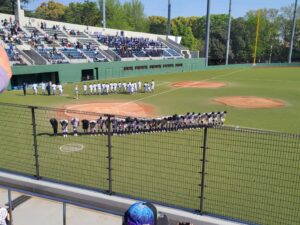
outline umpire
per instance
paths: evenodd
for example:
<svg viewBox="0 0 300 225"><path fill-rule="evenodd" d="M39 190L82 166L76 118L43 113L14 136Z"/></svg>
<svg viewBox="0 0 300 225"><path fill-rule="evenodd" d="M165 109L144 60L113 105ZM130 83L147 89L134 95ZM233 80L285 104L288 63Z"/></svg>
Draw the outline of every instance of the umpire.
<svg viewBox="0 0 300 225"><path fill-rule="evenodd" d="M58 125L58 121L54 118L51 118L50 121L50 123L53 129L54 136L57 136Z"/></svg>

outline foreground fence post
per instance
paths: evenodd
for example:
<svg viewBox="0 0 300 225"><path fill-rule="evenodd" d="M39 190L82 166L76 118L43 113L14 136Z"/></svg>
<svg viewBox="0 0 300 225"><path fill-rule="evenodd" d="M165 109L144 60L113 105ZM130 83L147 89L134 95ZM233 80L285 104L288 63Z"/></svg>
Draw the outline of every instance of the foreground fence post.
<svg viewBox="0 0 300 225"><path fill-rule="evenodd" d="M66 210L66 204L67 203L63 202L63 225L66 225L67 223Z"/></svg>
<svg viewBox="0 0 300 225"><path fill-rule="evenodd" d="M8 189L8 207L9 219L10 217L9 221L9 225L13 225L13 215L12 210L13 212L12 203L12 198L11 191L12 190Z"/></svg>
<svg viewBox="0 0 300 225"><path fill-rule="evenodd" d="M38 179L42 178L40 177L39 168L39 163L38 156L39 158L38 152L37 137L36 126L35 111L36 107L29 107L31 108L32 116L32 123L33 131L34 149L35 165L36 172L35 177Z"/></svg>
<svg viewBox="0 0 300 225"><path fill-rule="evenodd" d="M202 163L201 181L201 186L200 203L200 214L203 214L204 202L204 198L205 180L205 176L206 170L205 172L206 164L206 160L207 142L207 134L208 128L206 125L204 128L203 142L202 151L203 152Z"/></svg>
<svg viewBox="0 0 300 225"><path fill-rule="evenodd" d="M108 115L107 121L107 129L108 145L107 144L108 150L108 157L107 155L108 163L108 179L109 185L108 194L111 195L112 195L112 152L111 135L112 135L111 128L111 117L112 116Z"/></svg>

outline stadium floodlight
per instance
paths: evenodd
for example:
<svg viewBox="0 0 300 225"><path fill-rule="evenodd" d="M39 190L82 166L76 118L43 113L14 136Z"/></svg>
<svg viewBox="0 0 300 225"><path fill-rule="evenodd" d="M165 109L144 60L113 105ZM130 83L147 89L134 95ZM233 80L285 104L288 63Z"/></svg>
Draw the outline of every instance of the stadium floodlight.
<svg viewBox="0 0 300 225"><path fill-rule="evenodd" d="M253 63L254 67L256 65L257 53L258 43L259 39L259 35L260 21L261 12L262 11L258 10L257 15L257 20L256 33L256 37L254 51Z"/></svg>
<svg viewBox="0 0 300 225"><path fill-rule="evenodd" d="M171 24L171 0L168 0L168 22L167 27L168 25L167 30L167 37L170 36Z"/></svg>
<svg viewBox="0 0 300 225"><path fill-rule="evenodd" d="M102 0L102 6L103 18L102 22L103 24L103 28L106 28L106 0Z"/></svg>
<svg viewBox="0 0 300 225"><path fill-rule="evenodd" d="M231 27L231 12L232 4L232 0L229 0L229 11L228 15L229 17L228 22L228 26L227 41L226 56L226 65L228 65L229 52L230 48L230 43Z"/></svg>
<svg viewBox="0 0 300 225"><path fill-rule="evenodd" d="M206 37L205 54L205 66L208 66L209 50L210 33L210 0L207 0L207 7L206 24Z"/></svg>
<svg viewBox="0 0 300 225"><path fill-rule="evenodd" d="M295 4L293 18L293 25L291 39L290 44L290 48L288 61L289 65L292 61L292 56L293 50L294 40L295 32L296 24L297 8L297 0L295 0Z"/></svg>

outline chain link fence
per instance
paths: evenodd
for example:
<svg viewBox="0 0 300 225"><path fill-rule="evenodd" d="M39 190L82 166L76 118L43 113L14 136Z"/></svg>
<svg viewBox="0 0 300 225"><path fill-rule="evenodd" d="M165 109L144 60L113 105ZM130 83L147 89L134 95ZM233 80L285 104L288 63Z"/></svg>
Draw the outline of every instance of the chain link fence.
<svg viewBox="0 0 300 225"><path fill-rule="evenodd" d="M145 200L198 212L253 224L284 224L288 225L300 223L300 136L292 134L230 127L204 127L195 129L173 130L166 130L162 132L133 133L116 135L112 131L111 122L115 116L85 112L48 108L15 105L0 103L0 169L29 176L33 176L37 179L43 179L93 189L110 194L116 194ZM62 131L58 130L58 136L54 135L50 122L51 118L71 120L74 116L82 120L95 120L101 116L107 118L107 129L99 133L84 132L81 123L78 129L79 136L73 136L70 125L68 137L63 137Z"/></svg>

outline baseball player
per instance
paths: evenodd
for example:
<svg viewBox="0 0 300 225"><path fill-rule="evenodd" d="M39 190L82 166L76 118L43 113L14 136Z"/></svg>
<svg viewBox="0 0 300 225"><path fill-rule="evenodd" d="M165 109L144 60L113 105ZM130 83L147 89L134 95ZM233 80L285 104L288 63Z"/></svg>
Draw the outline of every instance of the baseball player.
<svg viewBox="0 0 300 225"><path fill-rule="evenodd" d="M83 119L82 122L82 126L84 133L87 133L88 131L89 125L89 121L85 119Z"/></svg>
<svg viewBox="0 0 300 225"><path fill-rule="evenodd" d="M50 123L53 129L53 136L57 136L58 126L58 122L55 118L51 118L50 121Z"/></svg>
<svg viewBox="0 0 300 225"><path fill-rule="evenodd" d="M114 88L113 85L112 81L109 85L109 89L112 94L113 92Z"/></svg>
<svg viewBox="0 0 300 225"><path fill-rule="evenodd" d="M151 89L153 95L154 93L155 83L153 79L151 83Z"/></svg>
<svg viewBox="0 0 300 225"><path fill-rule="evenodd" d="M104 120L103 121L102 117L99 117L96 122L97 122L98 134L99 136L103 134L103 130Z"/></svg>
<svg viewBox="0 0 300 225"><path fill-rule="evenodd" d="M114 84L114 92L116 95L117 91L117 86L118 86L116 82Z"/></svg>
<svg viewBox="0 0 300 225"><path fill-rule="evenodd" d="M68 124L69 124L68 120L64 119L60 121L60 123L62 127L62 131L63 137L67 137L68 133Z"/></svg>
<svg viewBox="0 0 300 225"><path fill-rule="evenodd" d="M106 84L106 94L108 95L110 91L110 86L107 82Z"/></svg>
<svg viewBox="0 0 300 225"><path fill-rule="evenodd" d="M93 84L89 84L89 87L90 93L88 94L93 95Z"/></svg>
<svg viewBox="0 0 300 225"><path fill-rule="evenodd" d="M127 86L126 82L123 82L122 87L123 85L123 93L126 93L127 89L126 91Z"/></svg>
<svg viewBox="0 0 300 225"><path fill-rule="evenodd" d="M138 91L141 92L142 90L142 84L140 80L138 82Z"/></svg>
<svg viewBox="0 0 300 225"><path fill-rule="evenodd" d="M63 88L61 84L59 84L58 83L57 88L59 92L60 97L63 93Z"/></svg>
<svg viewBox="0 0 300 225"><path fill-rule="evenodd" d="M78 85L75 85L74 91L75 95L75 98L78 99L79 99L79 92Z"/></svg>
<svg viewBox="0 0 300 225"><path fill-rule="evenodd" d="M87 95L87 85L85 84L83 84L83 94L86 95Z"/></svg>
<svg viewBox="0 0 300 225"><path fill-rule="evenodd" d="M101 95L102 91L102 87L101 83L98 83L97 85L98 95Z"/></svg>
<svg viewBox="0 0 300 225"><path fill-rule="evenodd" d="M96 126L97 122L95 120L91 120L89 126L90 124L90 131L92 137L93 135L96 136Z"/></svg>
<svg viewBox="0 0 300 225"><path fill-rule="evenodd" d="M46 84L43 82L41 83L42 95L45 95L46 93Z"/></svg>
<svg viewBox="0 0 300 225"><path fill-rule="evenodd" d="M55 83L53 83L52 86L53 95L56 95L56 91L57 87Z"/></svg>
<svg viewBox="0 0 300 225"><path fill-rule="evenodd" d="M32 86L34 94L35 95L37 95L38 90L37 85L35 82Z"/></svg>
<svg viewBox="0 0 300 225"><path fill-rule="evenodd" d="M118 92L120 93L122 88L122 84L119 80L118 87Z"/></svg>
<svg viewBox="0 0 300 225"><path fill-rule="evenodd" d="M97 87L98 87L96 83L94 83L93 86L93 94L96 95L97 93Z"/></svg>
<svg viewBox="0 0 300 225"><path fill-rule="evenodd" d="M74 136L78 136L78 131L79 123L79 119L77 118L72 118L71 123L71 124L73 127L73 132Z"/></svg>

